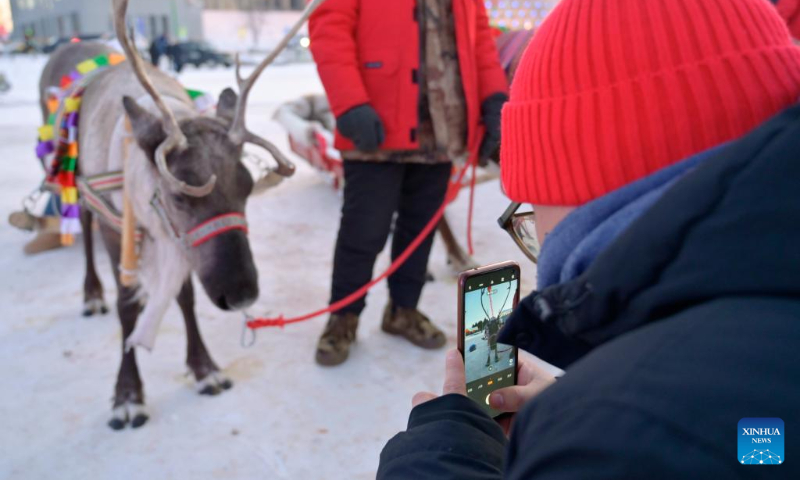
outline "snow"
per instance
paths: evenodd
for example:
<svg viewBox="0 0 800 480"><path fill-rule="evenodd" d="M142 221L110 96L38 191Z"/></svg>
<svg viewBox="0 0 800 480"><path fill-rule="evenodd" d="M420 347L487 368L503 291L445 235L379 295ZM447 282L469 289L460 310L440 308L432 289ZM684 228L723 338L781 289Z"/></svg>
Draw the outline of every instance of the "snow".
<svg viewBox="0 0 800 480"><path fill-rule="evenodd" d="M8 226L4 219L20 206L20 200L38 185L43 176L33 154L35 132L40 122L36 88L44 57L0 58L0 70L7 74L14 90L0 98L0 140L4 161L0 185L0 303L3 313L0 325L0 382L5 387L0 402L3 418L0 433L0 479L164 478L296 478L367 479L375 476L380 451L387 440L405 427L412 395L419 390L439 391L445 350L427 352L380 331L380 316L387 297L383 284L370 295L361 323L358 342L345 365L335 368L319 368L313 361L316 342L326 320L322 318L281 330L261 330L253 348L241 347L242 315L219 311L199 292L197 307L201 329L212 356L234 382L234 388L216 397L199 397L185 366L185 334L179 310L173 306L162 325L154 352L137 354L151 420L143 427L114 432L105 425L111 414L111 396L120 357L120 330L115 313L89 319L81 317L83 256L81 245L32 257L22 255L22 246L31 237ZM252 246L259 271L261 297L252 312L298 314L324 306L328 298L333 246L337 231L340 198L325 179L297 158L298 172L291 180L251 201L248 208ZM247 117L251 128L288 151L286 137L270 116L280 102L322 89L312 64L269 68L254 91ZM512 259L523 265L523 292L531 291L535 270L494 222L508 204L495 181L477 187L475 215L476 260L482 264ZM456 346L456 283L445 264L443 244L437 241L430 264L437 281L428 285L420 305L448 334L448 347ZM217 93L234 81L232 70L189 70L180 77L185 85ZM98 267L112 311L115 297L109 262L97 239ZM468 196L464 193L448 211L455 231L464 236ZM388 266L385 252L379 259L376 271Z"/></svg>

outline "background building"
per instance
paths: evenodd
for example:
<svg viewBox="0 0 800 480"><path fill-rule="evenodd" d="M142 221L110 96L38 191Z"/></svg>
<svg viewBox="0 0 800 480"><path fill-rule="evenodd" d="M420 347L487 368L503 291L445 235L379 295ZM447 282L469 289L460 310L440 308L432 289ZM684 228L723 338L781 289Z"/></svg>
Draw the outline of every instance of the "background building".
<svg viewBox="0 0 800 480"><path fill-rule="evenodd" d="M306 0L204 0L205 8L213 10L302 10L305 6Z"/></svg>
<svg viewBox="0 0 800 480"><path fill-rule="evenodd" d="M111 9L111 2L106 0L11 0L11 8L14 25L14 38L21 39L27 32L37 38L57 38L81 35L105 34L113 32ZM129 3L129 18L138 35L148 39L164 33L175 39L187 39L198 40L203 38L202 23L202 0L136 0Z"/></svg>
<svg viewBox="0 0 800 480"><path fill-rule="evenodd" d="M491 24L495 26L512 30L531 30L539 26L544 19L560 0L485 0L485 4L489 14Z"/></svg>
<svg viewBox="0 0 800 480"><path fill-rule="evenodd" d="M204 4L203 21L204 31L207 41L222 49L230 51L262 51L271 49L297 20L306 4L306 0L205 0Z"/></svg>

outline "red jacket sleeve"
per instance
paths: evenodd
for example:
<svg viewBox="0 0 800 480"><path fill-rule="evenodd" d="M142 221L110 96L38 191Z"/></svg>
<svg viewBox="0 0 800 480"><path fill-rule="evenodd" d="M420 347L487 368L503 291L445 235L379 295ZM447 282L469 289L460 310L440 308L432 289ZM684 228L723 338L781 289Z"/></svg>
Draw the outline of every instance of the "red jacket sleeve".
<svg viewBox="0 0 800 480"><path fill-rule="evenodd" d="M336 117L354 107L370 101L362 80L359 67L359 57L355 38L359 12L358 4L360 0L327 0L312 15L309 20L310 48L333 112Z"/></svg>
<svg viewBox="0 0 800 480"><path fill-rule="evenodd" d="M503 93L508 94L508 81L501 65L495 39L490 26L485 6L483 1L476 1L477 7L476 63L478 72L478 90L481 101L496 93Z"/></svg>

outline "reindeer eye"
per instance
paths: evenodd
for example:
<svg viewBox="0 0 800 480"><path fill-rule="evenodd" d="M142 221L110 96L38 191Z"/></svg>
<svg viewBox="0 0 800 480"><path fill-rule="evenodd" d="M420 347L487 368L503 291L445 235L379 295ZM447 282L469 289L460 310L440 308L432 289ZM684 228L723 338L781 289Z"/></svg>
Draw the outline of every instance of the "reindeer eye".
<svg viewBox="0 0 800 480"><path fill-rule="evenodd" d="M171 197L173 205L179 208L183 208L188 206L188 199L185 195L179 194L172 194Z"/></svg>

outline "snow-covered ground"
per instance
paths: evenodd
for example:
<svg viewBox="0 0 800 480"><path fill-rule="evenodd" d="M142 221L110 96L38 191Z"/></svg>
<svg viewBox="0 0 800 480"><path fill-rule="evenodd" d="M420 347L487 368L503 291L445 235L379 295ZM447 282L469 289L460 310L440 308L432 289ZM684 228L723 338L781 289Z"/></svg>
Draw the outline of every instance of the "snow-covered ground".
<svg viewBox="0 0 800 480"><path fill-rule="evenodd" d="M31 237L8 226L5 219L43 177L32 151L39 119L36 87L44 58L2 58L0 64L14 88L0 99L0 290L0 384L4 385L0 400L0 479L188 478L373 479L382 445L405 425L412 395L419 390L439 390L445 351L426 352L380 332L380 315L387 298L384 285L371 293L351 359L342 367L323 369L313 362L315 344L326 320L322 318L281 330L260 330L256 345L247 349L240 345L242 316L216 310L202 294L197 295L200 326L212 355L234 382L234 388L214 398L196 395L184 364L185 342L183 322L177 307L170 310L162 326L154 352L137 354L151 420L141 429L109 430L110 399L120 358L120 330L115 313L86 319L82 317L83 252L79 246L25 258L21 247ZM293 179L251 201L248 208L252 246L259 270L261 297L253 312L299 314L323 306L328 298L333 246L338 224L340 198L325 179L296 158L299 170ZM269 68L253 93L248 120L250 127L288 151L285 134L270 118L279 102L322 89L312 64ZM532 289L535 270L494 222L507 205L496 181L477 187L475 215L476 260L482 264L511 259L522 264L524 294ZM437 241L430 266L437 280L427 286L420 306L448 333L448 347L456 346L456 284L445 265L443 245ZM186 86L218 92L235 82L232 70L188 70L180 77ZM464 233L468 197L464 193L448 211L455 230ZM101 251L97 261L110 306L116 296L107 255ZM375 270L386 268L389 258L383 254Z"/></svg>

